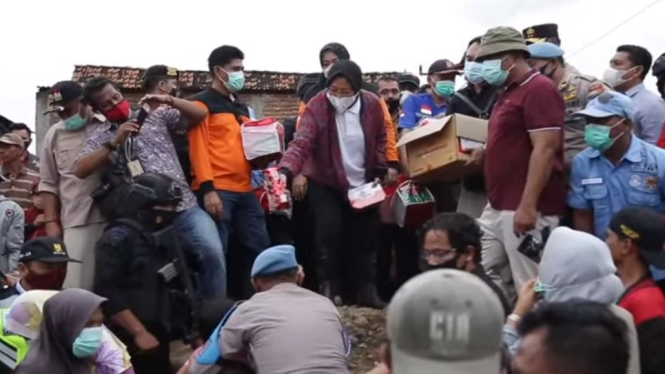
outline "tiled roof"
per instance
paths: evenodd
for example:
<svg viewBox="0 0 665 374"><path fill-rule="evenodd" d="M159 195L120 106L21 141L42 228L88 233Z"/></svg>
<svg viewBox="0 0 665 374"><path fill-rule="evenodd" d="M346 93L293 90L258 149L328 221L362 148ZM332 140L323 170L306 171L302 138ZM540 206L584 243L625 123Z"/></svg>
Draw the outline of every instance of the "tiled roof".
<svg viewBox="0 0 665 374"><path fill-rule="evenodd" d="M108 78L120 85L124 90L141 90L141 78L145 70L141 68L77 65L73 74L73 80L83 84L91 78L103 76ZM291 73L264 71L246 71L245 91L289 91L294 92L299 81L305 74L301 73ZM210 74L206 71L196 71L186 70L180 72L179 78L181 89L188 90L200 90L206 88L210 83ZM385 73L372 72L365 74L365 80L375 83L381 76L395 76L400 73L391 72Z"/></svg>

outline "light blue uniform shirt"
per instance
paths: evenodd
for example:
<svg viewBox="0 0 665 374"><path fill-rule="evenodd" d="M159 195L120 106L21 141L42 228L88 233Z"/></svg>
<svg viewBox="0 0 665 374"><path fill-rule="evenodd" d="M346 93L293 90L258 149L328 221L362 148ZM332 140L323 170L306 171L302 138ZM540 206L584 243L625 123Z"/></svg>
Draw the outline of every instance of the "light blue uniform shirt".
<svg viewBox="0 0 665 374"><path fill-rule="evenodd" d="M616 166L603 156L599 151L588 148L578 154L573 161L571 176L571 186L568 198L568 205L574 209L585 210L593 210L596 236L604 240L609 223L613 215L623 208L629 206L641 206L650 207L660 212L665 212L665 151L633 136L627 153Z"/></svg>
<svg viewBox="0 0 665 374"><path fill-rule="evenodd" d="M660 139L665 121L665 101L658 95L646 89L643 83L627 91L625 94L630 97L635 108L635 116L633 122L635 126L635 132L639 138L649 143L654 144Z"/></svg>

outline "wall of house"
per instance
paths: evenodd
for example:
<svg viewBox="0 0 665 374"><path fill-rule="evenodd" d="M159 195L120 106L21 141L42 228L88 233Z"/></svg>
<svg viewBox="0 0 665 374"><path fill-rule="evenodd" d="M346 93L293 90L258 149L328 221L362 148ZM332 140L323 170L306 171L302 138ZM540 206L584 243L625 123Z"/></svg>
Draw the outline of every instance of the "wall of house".
<svg viewBox="0 0 665 374"><path fill-rule="evenodd" d="M297 96L292 93L276 92L250 92L240 94L240 99L248 105L253 108L258 118L270 116L274 117L281 121L289 117L297 115L299 100ZM57 116L45 116L41 114L47 109L48 90L42 90L36 94L36 114L35 125L37 154L41 149L41 143L50 125L58 121ZM133 92L124 92L125 96L134 107L143 96L143 93ZM186 93L187 95L192 93Z"/></svg>

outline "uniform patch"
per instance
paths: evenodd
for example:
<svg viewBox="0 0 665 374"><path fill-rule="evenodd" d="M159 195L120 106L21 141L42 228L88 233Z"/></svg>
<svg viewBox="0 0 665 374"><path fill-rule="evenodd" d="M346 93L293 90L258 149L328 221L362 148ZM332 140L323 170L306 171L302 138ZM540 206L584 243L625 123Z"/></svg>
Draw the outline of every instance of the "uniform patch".
<svg viewBox="0 0 665 374"><path fill-rule="evenodd" d="M658 186L658 181L656 177L655 176L651 176L647 178L646 179L645 184L647 188L651 190L655 190Z"/></svg>
<svg viewBox="0 0 665 374"><path fill-rule="evenodd" d="M10 209L7 209L5 212L5 216L8 217L12 217L14 215L14 211Z"/></svg>
<svg viewBox="0 0 665 374"><path fill-rule="evenodd" d="M632 174L629 180L629 185L633 187L637 187L641 185L642 181L639 175Z"/></svg>

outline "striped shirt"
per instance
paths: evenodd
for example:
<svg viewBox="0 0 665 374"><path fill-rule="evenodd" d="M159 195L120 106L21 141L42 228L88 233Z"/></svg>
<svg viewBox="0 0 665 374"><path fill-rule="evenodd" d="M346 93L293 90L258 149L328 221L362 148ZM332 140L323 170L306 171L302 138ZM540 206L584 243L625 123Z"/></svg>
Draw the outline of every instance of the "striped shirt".
<svg viewBox="0 0 665 374"><path fill-rule="evenodd" d="M2 181L0 181L0 194L17 203L25 211L33 206L32 198L33 194L33 188L39 181L39 173L24 166L18 175L12 176L9 172L3 171L2 174Z"/></svg>

